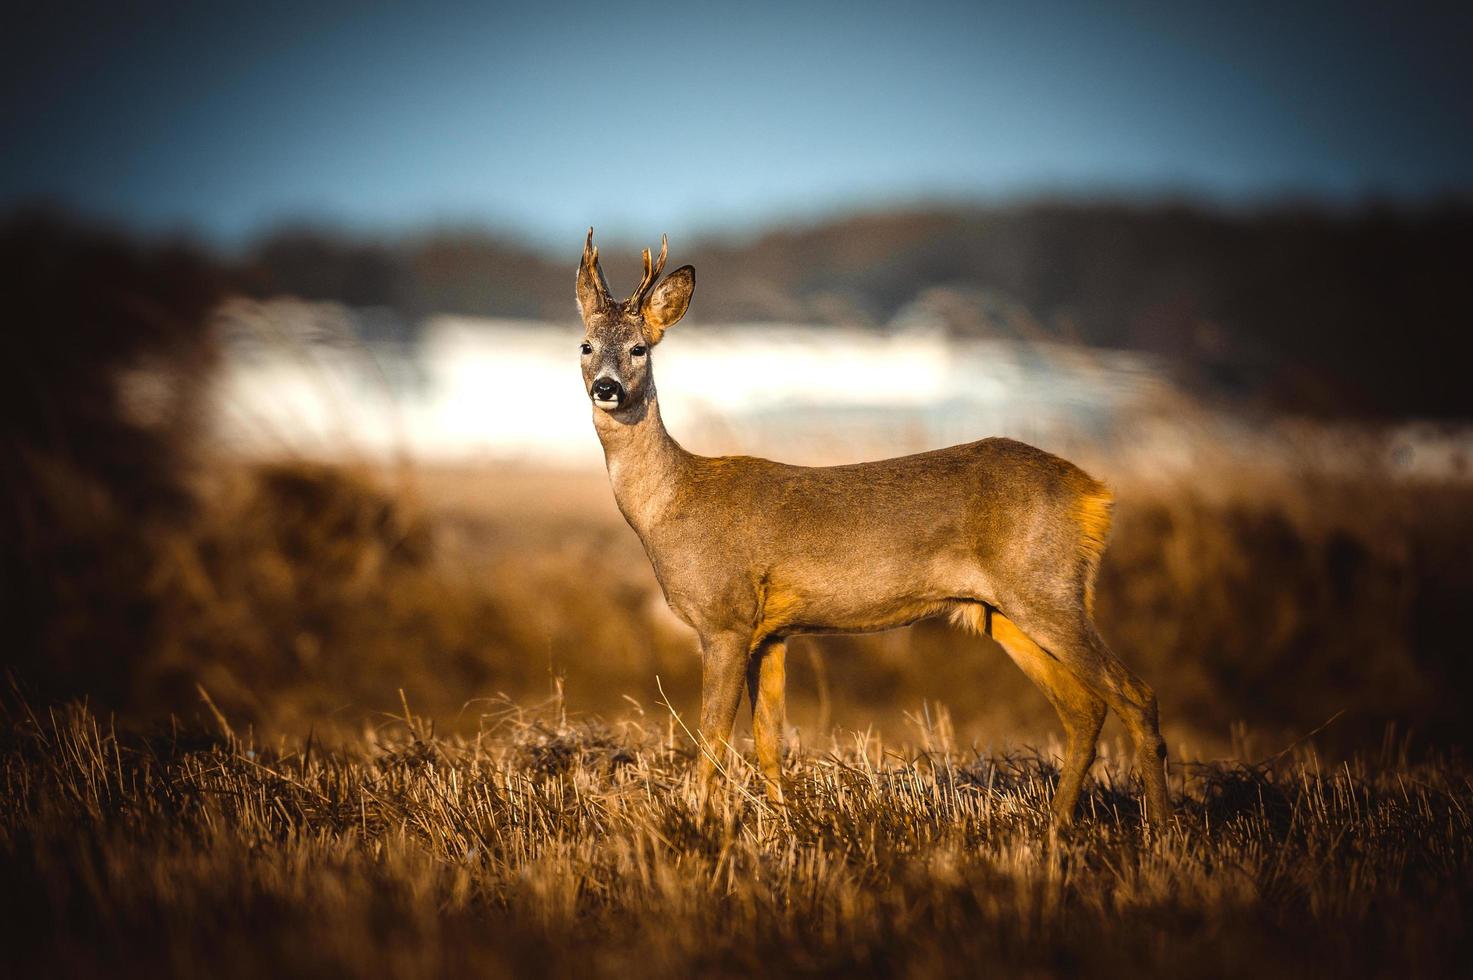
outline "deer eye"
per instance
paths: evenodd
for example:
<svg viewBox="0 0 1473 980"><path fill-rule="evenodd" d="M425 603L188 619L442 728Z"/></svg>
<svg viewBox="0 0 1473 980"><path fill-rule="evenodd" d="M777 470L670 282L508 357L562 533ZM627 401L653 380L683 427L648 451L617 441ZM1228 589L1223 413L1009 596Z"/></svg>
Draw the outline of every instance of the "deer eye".
<svg viewBox="0 0 1473 980"><path fill-rule="evenodd" d="M633 357L642 357L647 353L647 349L645 345L635 345L630 352Z"/></svg>
<svg viewBox="0 0 1473 980"><path fill-rule="evenodd" d="M587 342L580 343L580 350L581 354L586 355L591 354L593 351L592 345Z"/></svg>

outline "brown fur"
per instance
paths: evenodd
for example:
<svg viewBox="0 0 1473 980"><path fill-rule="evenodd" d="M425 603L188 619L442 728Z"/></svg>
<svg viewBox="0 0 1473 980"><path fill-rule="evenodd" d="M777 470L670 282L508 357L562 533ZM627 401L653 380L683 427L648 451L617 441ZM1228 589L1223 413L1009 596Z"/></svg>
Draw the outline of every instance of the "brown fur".
<svg viewBox="0 0 1473 980"><path fill-rule="evenodd" d="M749 676L749 663L796 633L883 631L943 613L984 631L992 609L992 635L1054 702L1071 742L1056 802L1058 817L1068 820L1093 754L1105 703L1120 713L1133 737L1153 819L1168 813L1154 694L1106 648L1091 620L1094 579L1108 534L1111 494L1105 486L1062 458L1016 441L996 438L883 461L828 467L803 467L750 457L700 457L672 440L661 421L649 350L685 312L694 289L694 270L683 266L652 288L649 274L628 302L610 298L589 236L577 281L584 326L583 372L586 389L617 382L619 400L593 412L618 506L643 543L671 609L700 635L704 669L702 734L717 748L729 737L745 676L755 697L780 698L781 681ZM757 738L763 772L775 772L771 731ZM753 703L764 724L776 724L772 704Z"/></svg>
<svg viewBox="0 0 1473 980"><path fill-rule="evenodd" d="M1093 616L1095 584L1099 564L1105 549L1111 524L1111 514L1114 500L1112 492L1103 483L1096 483L1094 487L1079 495L1074 515L1081 528L1081 556L1084 566L1085 612Z"/></svg>

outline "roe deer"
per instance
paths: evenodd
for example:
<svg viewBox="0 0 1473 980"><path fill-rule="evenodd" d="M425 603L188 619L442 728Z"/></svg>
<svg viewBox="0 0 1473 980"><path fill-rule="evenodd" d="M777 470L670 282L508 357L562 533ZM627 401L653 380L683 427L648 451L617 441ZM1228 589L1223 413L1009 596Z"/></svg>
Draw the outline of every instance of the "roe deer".
<svg viewBox="0 0 1473 980"><path fill-rule="evenodd" d="M1055 821L1071 821L1108 706L1125 721L1150 820L1159 825L1170 815L1155 694L1110 651L1092 622L1094 579L1108 532L1112 497L1108 488L1062 458L1010 439L996 438L883 461L811 468L743 456L708 458L689 453L670 437L661 420L649 352L686 312L694 290L694 268L684 265L660 280L668 249L664 238L657 262L643 251L644 277L626 302L613 300L589 230L577 276L576 295L586 334L580 346L582 373L618 507L643 543L669 607L699 635L704 672L700 733L714 751L728 745L745 680L752 705L755 748L771 801L782 803L780 739L783 721L785 639L793 634L869 632L894 628L939 614L994 638L1052 702L1066 730L1066 757L1053 802ZM701 754L701 786L708 786L716 766L709 753Z"/></svg>

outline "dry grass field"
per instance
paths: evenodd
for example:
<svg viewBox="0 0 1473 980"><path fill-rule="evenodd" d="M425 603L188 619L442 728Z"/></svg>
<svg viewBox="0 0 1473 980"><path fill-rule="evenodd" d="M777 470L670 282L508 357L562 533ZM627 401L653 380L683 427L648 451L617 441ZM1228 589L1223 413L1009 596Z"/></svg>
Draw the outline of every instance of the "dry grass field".
<svg viewBox="0 0 1473 980"><path fill-rule="evenodd" d="M1167 834L1147 836L1123 773L1107 753L1072 832L1050 830L1046 803L1055 772L1051 758L1030 752L986 757L955 745L943 714L922 722L911 746L860 734L808 743L789 755L790 806L770 809L750 768L729 759L730 782L703 807L691 783L693 748L674 713L652 706L607 723L568 715L557 699L527 711L504 701L482 706L477 734L443 738L406 706L333 750L308 735L260 743L219 715L209 727L166 726L139 734L75 704L44 710L8 697L0 741L0 918L11 975L84 976L932 976L996 975L1395 976L1466 975L1473 896L1473 786L1463 765L1405 758L1389 742L1379 754L1332 766L1299 749L1259 761L1180 765L1173 781L1180 814Z"/></svg>
<svg viewBox="0 0 1473 980"><path fill-rule="evenodd" d="M1473 586L1473 484L1465 471L1401 471L1341 451L1346 431L1386 448L1369 423L1303 423L1306 437L1269 461L1225 451L1173 476L1142 453L1128 466L1103 447L1078 461L1116 486L1120 505L1098 584L1097 620L1114 647L1159 693L1178 816L1164 835L1145 835L1111 721L1076 828L1060 834L1045 819L1058 756L1058 724L1046 702L990 642L933 622L874 636L801 638L791 645L786 810L761 802L748 762L731 758L718 796L702 805L691 783L697 748L681 721L695 716L700 668L692 636L665 611L643 549L615 511L604 475L497 463L444 469L233 457L209 440L202 404L218 354L204 326L219 294L190 252L0 234L20 329L6 334L21 381L0 387L0 621L6 626L0 708L0 974L55 976L814 975L1467 975L1473 895L1469 842L1473 677L1466 613ZM156 387L123 385L142 366Z"/></svg>
<svg viewBox="0 0 1473 980"><path fill-rule="evenodd" d="M64 468L41 470L29 567L49 574L46 656L15 659L0 738L0 920L10 969L61 976L880 975L1462 975L1473 903L1464 629L1473 512L1464 483L1333 480L1236 471L1187 485L1121 481L1117 526L1101 572L1098 611L1106 635L1160 692L1179 817L1166 835L1147 836L1112 726L1073 831L1055 832L1045 816L1058 761L1057 722L1042 698L988 641L933 623L870 637L805 638L792 647L787 810L771 810L745 760L727 760L730 779L704 808L692 787L699 664L690 635L664 612L645 555L613 509L602 475L515 469L381 471L298 461L200 466L183 486L191 507L142 521Z"/></svg>
<svg viewBox="0 0 1473 980"><path fill-rule="evenodd" d="M137 646L99 647L87 703L54 698L23 680L6 699L0 758L0 862L11 963L55 975L847 975L1088 974L1459 975L1467 961L1473 904L1473 784L1462 758L1460 601L1466 593L1467 492L1458 485L1323 483L1241 472L1196 486L1129 484L1100 582L1100 616L1110 636L1161 692L1179 819L1165 836L1147 836L1113 721L1075 830L1051 830L1046 811L1058 760L1057 722L1043 699L989 642L934 623L880 636L803 639L794 644L785 812L762 801L743 721L729 782L703 808L692 784L699 665L690 636L665 613L645 557L612 506L602 475L520 468L383 470L280 461L206 468L193 484L194 514L149 538L147 572L127 583L101 554L89 573L147 613Z"/></svg>
<svg viewBox="0 0 1473 980"><path fill-rule="evenodd" d="M51 576L42 657L17 657L0 740L0 921L11 969L62 976L875 975L1459 975L1466 971L1473 900L1464 629L1473 512L1464 483L1340 481L1238 471L1186 485L1121 482L1118 522L1100 577L1098 611L1106 635L1160 692L1179 816L1167 834L1147 836L1112 721L1075 829L1059 834L1046 818L1058 758L1057 723L1045 701L988 641L933 623L870 637L803 638L792 646L787 810L769 808L746 761L727 760L730 781L703 807L692 784L699 665L691 636L664 611L645 556L614 510L602 475L515 469L384 471L297 461L225 462L191 472L184 511L143 521L65 468L41 470L29 564Z"/></svg>

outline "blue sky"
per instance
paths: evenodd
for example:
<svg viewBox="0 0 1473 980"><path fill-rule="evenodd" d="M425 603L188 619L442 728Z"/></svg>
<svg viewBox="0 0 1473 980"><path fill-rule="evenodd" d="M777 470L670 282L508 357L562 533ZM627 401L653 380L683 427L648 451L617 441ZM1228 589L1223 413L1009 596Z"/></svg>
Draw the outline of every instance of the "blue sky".
<svg viewBox="0 0 1473 980"><path fill-rule="evenodd" d="M854 3L677 5L632 3L351 5L267 3L249 4L25 5L9 17L0 90L0 207L43 196L150 230L187 228L229 245L283 220L314 219L372 232L436 224L485 224L551 244L594 224L611 236L743 231L846 209L941 198L994 201L1042 195L1196 196L1233 206L1296 195L1343 203L1374 195L1414 200L1473 190L1473 14L1400 5L1296 4L1119 4Z"/></svg>

